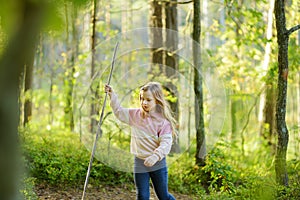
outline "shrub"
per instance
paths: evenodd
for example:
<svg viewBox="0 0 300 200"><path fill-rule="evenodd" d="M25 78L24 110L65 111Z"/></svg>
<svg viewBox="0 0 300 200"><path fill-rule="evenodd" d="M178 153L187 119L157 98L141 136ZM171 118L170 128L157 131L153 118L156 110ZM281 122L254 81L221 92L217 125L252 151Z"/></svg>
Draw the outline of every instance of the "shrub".
<svg viewBox="0 0 300 200"><path fill-rule="evenodd" d="M34 132L28 133L24 132L23 139L23 147L26 165L31 175L37 179L37 181L45 181L53 185L58 185L60 184L72 186L82 185L84 183L90 158L90 153L80 141L78 135L73 133L67 132L57 131L55 132L50 132L40 133ZM131 175L123 172L118 172L106 166L99 161L94 159L89 181L92 184L114 184L132 181Z"/></svg>
<svg viewBox="0 0 300 200"><path fill-rule="evenodd" d="M231 166L224 161L224 156L221 150L217 148L215 148L207 155L206 159L205 166L199 166L195 165L190 169L185 178L185 181L192 185L202 184L200 185L205 189L207 193L214 191L226 192L230 193L234 191L235 187L234 184L237 180L236 173ZM191 188L194 190L195 188Z"/></svg>
<svg viewBox="0 0 300 200"><path fill-rule="evenodd" d="M289 199L293 200L300 199L300 191L299 187L300 183L300 161L295 159L290 161L287 164L289 179L289 185L288 187L278 186L277 189L277 199L282 200Z"/></svg>
<svg viewBox="0 0 300 200"><path fill-rule="evenodd" d="M205 166L200 166L194 165L195 161L188 155L183 154L178 161L174 162L170 168L170 187L174 188L178 191L185 193L193 194L199 196L203 196L203 195L221 192L225 194L224 195L233 193L238 182L237 174L233 168L225 160L225 158L221 150L215 147L207 156Z"/></svg>

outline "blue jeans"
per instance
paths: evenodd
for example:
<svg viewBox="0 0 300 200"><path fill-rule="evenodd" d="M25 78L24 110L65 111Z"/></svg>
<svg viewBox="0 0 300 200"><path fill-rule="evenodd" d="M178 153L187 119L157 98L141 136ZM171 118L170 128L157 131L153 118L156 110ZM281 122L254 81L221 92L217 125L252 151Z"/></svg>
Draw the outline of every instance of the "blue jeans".
<svg viewBox="0 0 300 200"><path fill-rule="evenodd" d="M135 169L134 177L135 184L137 192L137 200L149 200L150 196L150 178L152 182L154 187L155 192L159 200L175 200L175 199L168 191L168 173L165 159L161 160L163 161L160 161L151 168L149 168L149 170L143 172L139 171L137 174ZM143 160L136 158L135 159L135 168L139 166L144 168L146 166L141 166L141 163L143 163ZM157 169L157 166L161 166ZM154 167L155 170L153 170L153 167Z"/></svg>

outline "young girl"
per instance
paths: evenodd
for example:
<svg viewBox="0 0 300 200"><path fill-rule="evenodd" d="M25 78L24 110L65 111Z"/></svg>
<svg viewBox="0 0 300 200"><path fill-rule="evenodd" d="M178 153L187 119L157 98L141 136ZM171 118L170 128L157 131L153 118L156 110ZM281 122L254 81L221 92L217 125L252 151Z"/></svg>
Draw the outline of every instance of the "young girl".
<svg viewBox="0 0 300 200"><path fill-rule="evenodd" d="M175 199L168 191L168 173L166 163L166 156L170 151L172 144L172 139L175 134L175 124L176 122L172 116L168 105L164 98L161 85L156 82L150 82L141 87L139 96L140 104L140 108L122 108L111 86L107 85L105 87L105 91L110 96L111 102L110 104L116 117L121 121L130 125L132 129L131 138L131 153L135 156L134 163L134 179L136 187L138 200L149 200L150 196L149 188L150 178L153 184L156 194L159 200L171 200Z"/></svg>

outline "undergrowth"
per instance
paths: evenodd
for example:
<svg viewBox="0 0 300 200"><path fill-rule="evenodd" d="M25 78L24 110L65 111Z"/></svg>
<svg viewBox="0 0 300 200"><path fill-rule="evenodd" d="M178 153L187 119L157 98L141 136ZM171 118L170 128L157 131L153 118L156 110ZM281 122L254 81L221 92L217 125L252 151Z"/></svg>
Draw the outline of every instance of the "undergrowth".
<svg viewBox="0 0 300 200"><path fill-rule="evenodd" d="M37 132L23 133L23 149L26 169L37 181L43 181L53 185L76 186L82 186L84 183L91 154L80 141L78 135L73 133L60 131L50 132ZM131 174L116 171L94 158L91 170L89 181L89 185L98 185L105 184L110 185L133 182Z"/></svg>
<svg viewBox="0 0 300 200"><path fill-rule="evenodd" d="M194 152L189 153L182 153L178 159L170 164L169 169L169 184L170 190L182 193L189 194L197 199L250 199L264 200L278 199L282 200L289 199L300 199L300 193L299 189L300 179L300 160L292 160L287 163L289 171L290 183L290 187L283 187L277 186L274 177L274 169L272 158L265 149L259 149L241 157L237 148L220 142L207 154L205 166L199 166L195 165L194 156ZM91 152L81 143L77 134L71 132L58 130L47 131L36 129L26 129L21 131L21 138L25 168L29 173L29 177L25 178L21 192L25 199L36 199L33 190L35 184L41 182L56 186L82 187L84 183ZM115 170L94 159L89 181L90 185L114 185L127 184L133 186L133 177L131 173L127 173Z"/></svg>

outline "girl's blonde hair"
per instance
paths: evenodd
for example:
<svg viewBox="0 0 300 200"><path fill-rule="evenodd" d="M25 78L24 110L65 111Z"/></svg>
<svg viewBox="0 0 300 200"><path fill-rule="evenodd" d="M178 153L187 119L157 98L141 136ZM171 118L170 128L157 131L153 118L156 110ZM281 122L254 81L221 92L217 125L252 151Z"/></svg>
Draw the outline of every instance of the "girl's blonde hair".
<svg viewBox="0 0 300 200"><path fill-rule="evenodd" d="M170 107L167 101L165 100L161 84L157 82L149 82L140 88L140 93L139 97L141 101L141 91L145 91L143 92L149 91L151 92L156 101L156 111L163 114L164 117L170 122L172 130L172 134L174 138L177 137L176 128L176 123L177 123L172 114L171 108Z"/></svg>

